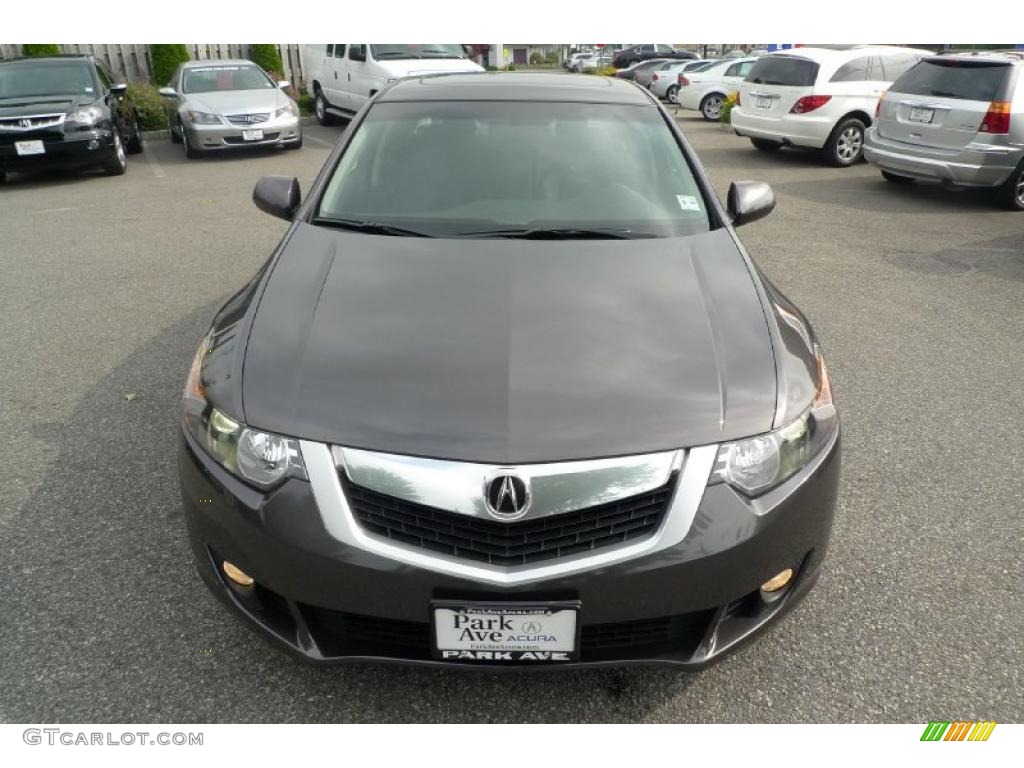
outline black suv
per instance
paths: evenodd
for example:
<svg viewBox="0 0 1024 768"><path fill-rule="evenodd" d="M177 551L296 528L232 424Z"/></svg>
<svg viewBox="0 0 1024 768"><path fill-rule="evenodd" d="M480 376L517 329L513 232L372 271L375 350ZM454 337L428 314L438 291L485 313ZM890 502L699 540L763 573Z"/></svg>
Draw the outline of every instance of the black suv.
<svg viewBox="0 0 1024 768"><path fill-rule="evenodd" d="M25 58L0 62L0 182L4 181L8 172L53 167L99 166L109 175L123 175L127 166L126 153L142 152L142 138L138 115L123 83L116 83L105 65L91 56L56 56L44 58Z"/></svg>
<svg viewBox="0 0 1024 768"><path fill-rule="evenodd" d="M697 59L697 55L688 51L679 50L665 44L643 44L629 47L615 52L613 64L616 68L624 68L641 61L658 58L669 59Z"/></svg>

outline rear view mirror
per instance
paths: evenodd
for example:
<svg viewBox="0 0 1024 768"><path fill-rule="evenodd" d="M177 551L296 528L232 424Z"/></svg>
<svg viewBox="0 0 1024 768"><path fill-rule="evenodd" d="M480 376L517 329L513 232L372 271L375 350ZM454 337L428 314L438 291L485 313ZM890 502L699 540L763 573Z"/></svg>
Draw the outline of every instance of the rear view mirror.
<svg viewBox="0 0 1024 768"><path fill-rule="evenodd" d="M291 87L290 81L286 80L282 80L277 82L278 88L283 90Z"/></svg>
<svg viewBox="0 0 1024 768"><path fill-rule="evenodd" d="M265 176L257 181L253 193L253 200L256 206L265 212L277 217L290 221L293 217L301 202L301 193L298 180L294 177L278 176Z"/></svg>
<svg viewBox="0 0 1024 768"><path fill-rule="evenodd" d="M110 91L112 94L119 95L126 93L127 89L127 83L118 83L111 86Z"/></svg>
<svg viewBox="0 0 1024 768"><path fill-rule="evenodd" d="M767 183L754 181L736 181L730 185L727 201L727 206L734 228L749 223L767 216L774 208L776 203L774 194L771 188Z"/></svg>
<svg viewBox="0 0 1024 768"><path fill-rule="evenodd" d="M164 86L159 89L159 94L166 97L177 98L177 93L174 88Z"/></svg>

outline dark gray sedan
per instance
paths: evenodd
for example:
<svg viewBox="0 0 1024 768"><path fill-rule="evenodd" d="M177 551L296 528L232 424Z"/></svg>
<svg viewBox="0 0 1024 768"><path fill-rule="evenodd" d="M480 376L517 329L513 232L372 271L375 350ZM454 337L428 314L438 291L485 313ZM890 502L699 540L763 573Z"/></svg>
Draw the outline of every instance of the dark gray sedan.
<svg viewBox="0 0 1024 768"><path fill-rule="evenodd" d="M402 79L376 95L351 125L303 202L295 178L265 177L253 192L257 206L291 223L283 241L256 275L220 310L195 356L184 393L179 462L186 519L199 573L222 601L265 637L314 663L379 660L448 665L563 666L662 662L693 668L705 665L785 612L811 589L826 554L838 489L840 431L822 351L807 320L759 271L738 240L735 228L770 213L775 199L764 183L735 182L723 207L679 128L651 94L614 78L482 73Z"/></svg>

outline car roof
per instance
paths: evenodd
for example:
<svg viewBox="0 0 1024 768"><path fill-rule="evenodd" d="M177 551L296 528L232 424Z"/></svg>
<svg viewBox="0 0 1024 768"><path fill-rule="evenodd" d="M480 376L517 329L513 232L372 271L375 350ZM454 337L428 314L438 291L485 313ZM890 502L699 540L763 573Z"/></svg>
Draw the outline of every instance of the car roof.
<svg viewBox="0 0 1024 768"><path fill-rule="evenodd" d="M652 98L643 90L625 79L566 74L497 72L442 74L403 78L377 96L378 102L453 101L501 101L606 103L643 106L653 106Z"/></svg>
<svg viewBox="0 0 1024 768"><path fill-rule="evenodd" d="M996 63L1024 64L1024 51L992 51L981 50L977 51L954 51L925 57L931 61L962 61L966 60L975 61L988 61Z"/></svg>
<svg viewBox="0 0 1024 768"><path fill-rule="evenodd" d="M24 56L0 61L0 64L7 65L32 63L33 64L45 64L65 63L69 61L80 61L91 62L95 60L95 56L88 54L58 54L60 55L33 57Z"/></svg>
<svg viewBox="0 0 1024 768"><path fill-rule="evenodd" d="M875 45L858 45L849 47L837 48L804 47L780 50L763 54L764 57L787 56L805 58L823 64L841 64L863 56L902 53L912 53L920 55L931 55L932 51L923 49L897 46Z"/></svg>
<svg viewBox="0 0 1024 768"><path fill-rule="evenodd" d="M210 59L206 60L194 60L182 63L183 68L190 69L215 66L229 66L254 65L253 61L241 59Z"/></svg>

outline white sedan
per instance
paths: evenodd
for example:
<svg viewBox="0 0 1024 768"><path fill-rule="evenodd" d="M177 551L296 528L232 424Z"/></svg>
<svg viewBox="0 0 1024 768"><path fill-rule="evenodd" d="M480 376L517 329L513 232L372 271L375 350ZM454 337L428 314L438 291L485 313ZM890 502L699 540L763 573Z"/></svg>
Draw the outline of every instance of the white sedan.
<svg viewBox="0 0 1024 768"><path fill-rule="evenodd" d="M726 59L720 61L701 71L683 74L678 83L678 103L682 108L701 112L705 120L718 121L722 107L729 94L737 92L740 85L756 61L756 57Z"/></svg>
<svg viewBox="0 0 1024 768"><path fill-rule="evenodd" d="M648 87L651 92L658 97L675 103L678 90L678 75L686 73L700 71L712 65L717 60L709 59L697 59L671 62L661 67L654 72Z"/></svg>

